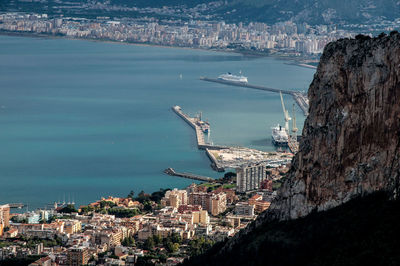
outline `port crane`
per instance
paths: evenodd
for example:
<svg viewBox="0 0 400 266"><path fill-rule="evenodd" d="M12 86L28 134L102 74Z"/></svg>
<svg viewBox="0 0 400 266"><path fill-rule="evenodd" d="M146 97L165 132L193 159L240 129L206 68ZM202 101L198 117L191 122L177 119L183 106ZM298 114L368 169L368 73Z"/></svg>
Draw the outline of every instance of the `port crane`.
<svg viewBox="0 0 400 266"><path fill-rule="evenodd" d="M282 105L285 121L285 129L288 135L289 135L289 121L291 120L291 116L290 118L288 110L285 109L285 107L281 91L280 92L281 103Z"/></svg>
<svg viewBox="0 0 400 266"><path fill-rule="evenodd" d="M297 133L298 129L296 125L295 109L295 104L293 104L292 114L293 114L292 124L292 128L293 138L297 140Z"/></svg>

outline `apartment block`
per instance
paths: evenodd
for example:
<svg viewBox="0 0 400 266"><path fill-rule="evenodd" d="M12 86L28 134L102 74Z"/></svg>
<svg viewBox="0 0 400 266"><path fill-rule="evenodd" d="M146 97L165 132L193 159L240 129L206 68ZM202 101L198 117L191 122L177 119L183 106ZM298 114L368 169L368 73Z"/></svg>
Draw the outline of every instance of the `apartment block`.
<svg viewBox="0 0 400 266"><path fill-rule="evenodd" d="M255 164L253 165L247 165L236 169L236 173L237 175L236 179L237 183L237 191L241 193L261 188L261 185L265 178L266 180L266 169L264 164Z"/></svg>

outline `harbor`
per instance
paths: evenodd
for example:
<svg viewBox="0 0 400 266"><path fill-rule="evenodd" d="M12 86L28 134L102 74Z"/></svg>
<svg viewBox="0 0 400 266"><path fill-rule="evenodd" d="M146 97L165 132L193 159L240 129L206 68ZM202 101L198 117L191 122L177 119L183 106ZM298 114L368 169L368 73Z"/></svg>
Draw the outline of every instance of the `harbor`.
<svg viewBox="0 0 400 266"><path fill-rule="evenodd" d="M204 77L200 77L200 80L228 85L249 88L259 90L266 91L291 95L294 99L303 112L306 117L308 114L309 102L307 96L300 92L292 90L288 90L272 88L258 85L249 84L246 82L241 82L231 81L223 79L219 79Z"/></svg>
<svg viewBox="0 0 400 266"><path fill-rule="evenodd" d="M217 145L205 141L205 134L210 134L210 126L208 122L205 128L201 115L195 117L191 117L183 112L182 108L179 106L175 106L171 109L195 130L197 143L198 148L206 151L206 154L211 162L211 166L215 171L222 172L226 169L233 169L256 162L259 163L266 163L267 166L274 167L280 166L289 163L293 157L293 153L277 152L266 152L244 147L232 147ZM168 168L164 173L171 175L184 177L203 181L206 179L196 179L190 177L200 177L196 175L184 173L178 173L179 175L175 174L172 168ZM293 142L289 147L291 147L297 151L296 146L297 142Z"/></svg>

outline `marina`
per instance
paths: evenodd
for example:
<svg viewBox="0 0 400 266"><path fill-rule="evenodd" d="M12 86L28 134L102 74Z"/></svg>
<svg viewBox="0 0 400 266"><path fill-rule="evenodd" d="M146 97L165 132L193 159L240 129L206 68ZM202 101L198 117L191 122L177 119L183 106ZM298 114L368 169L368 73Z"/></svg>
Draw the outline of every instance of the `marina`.
<svg viewBox="0 0 400 266"><path fill-rule="evenodd" d="M303 93L291 90L288 90L272 88L258 85L249 84L246 82L239 82L226 80L222 79L218 79L205 77L200 77L200 80L211 82L219 83L227 85L242 87L260 90L272 92L285 94L290 95L292 96L303 112L306 117L308 114L309 103L306 95L303 94Z"/></svg>

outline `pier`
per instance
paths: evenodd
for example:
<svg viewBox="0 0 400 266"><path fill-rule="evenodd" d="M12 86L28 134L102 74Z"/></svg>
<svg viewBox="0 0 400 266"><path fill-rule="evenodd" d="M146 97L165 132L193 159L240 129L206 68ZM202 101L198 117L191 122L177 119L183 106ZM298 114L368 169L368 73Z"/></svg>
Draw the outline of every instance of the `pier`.
<svg viewBox="0 0 400 266"><path fill-rule="evenodd" d="M189 173L181 172L183 173L177 172L172 168L168 168L164 170L164 173L169 175L172 176L176 176L185 178L190 179L201 181L210 182L214 181L214 179L210 177L203 176Z"/></svg>
<svg viewBox="0 0 400 266"><path fill-rule="evenodd" d="M10 203L8 204L10 208L19 208L20 209L24 207L25 205L22 203Z"/></svg>
<svg viewBox="0 0 400 266"><path fill-rule="evenodd" d="M174 106L173 105L172 110L188 124L195 130L198 149L205 150L207 155L209 158L211 162L211 167L216 171L220 172L224 172L224 168L218 166L216 159L209 151L210 150L219 150L228 148L229 147L210 144L205 142L203 130L202 129L200 124L199 126L199 118L193 118L183 112L180 106Z"/></svg>
<svg viewBox="0 0 400 266"><path fill-rule="evenodd" d="M179 116L195 130L197 143L198 148L203 150L210 149L223 149L228 147L223 146L213 145L205 142L204 135L200 125L197 123L199 123L199 119L197 118L193 118L184 113L183 112L180 106L175 106L171 109Z"/></svg>
<svg viewBox="0 0 400 266"><path fill-rule="evenodd" d="M302 110L305 116L309 115L308 114L308 110L309 106L307 97L303 94L301 92L290 90L284 90L273 88L257 85L247 84L249 83L237 82L229 81L218 79L204 77L200 77L200 80L211 82L219 83L233 86L242 87L260 90L278 93L281 92L281 93L291 95Z"/></svg>

